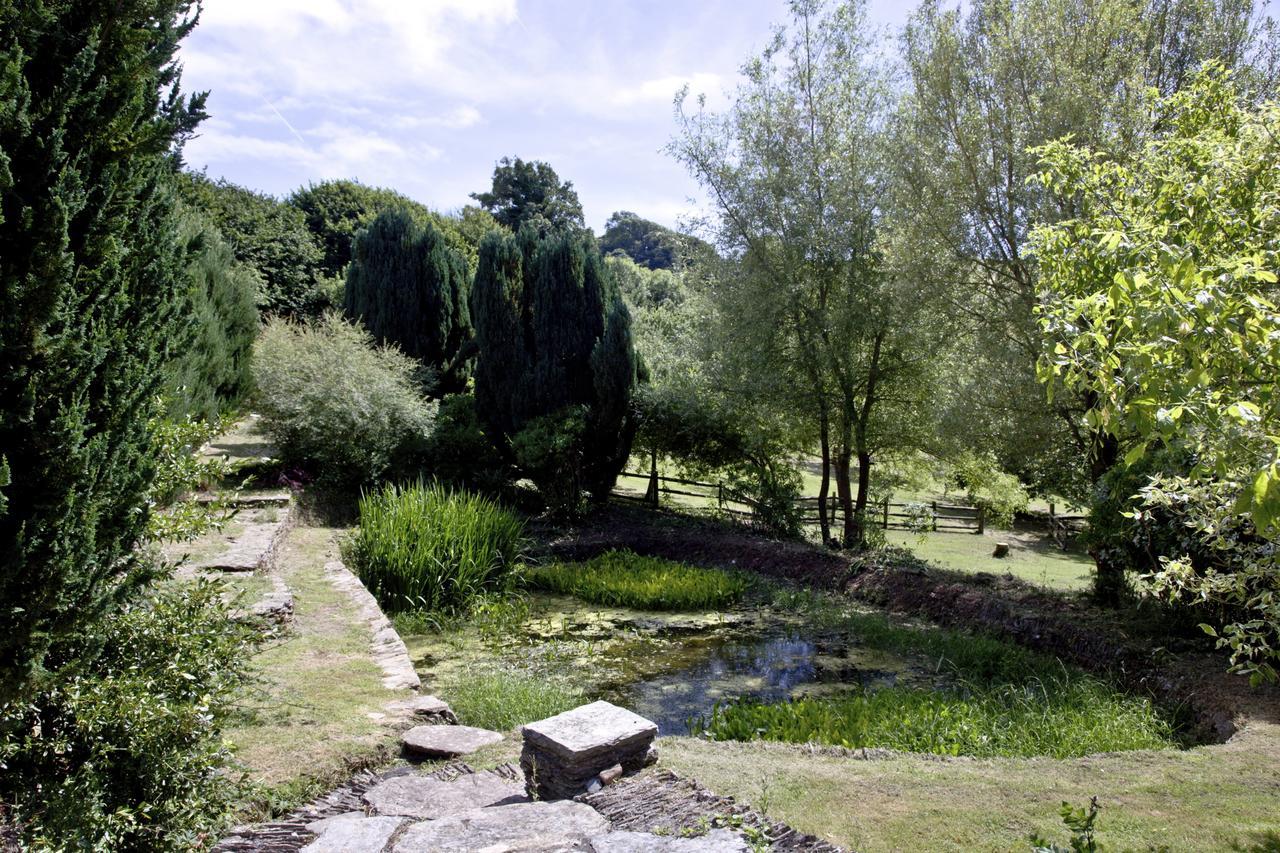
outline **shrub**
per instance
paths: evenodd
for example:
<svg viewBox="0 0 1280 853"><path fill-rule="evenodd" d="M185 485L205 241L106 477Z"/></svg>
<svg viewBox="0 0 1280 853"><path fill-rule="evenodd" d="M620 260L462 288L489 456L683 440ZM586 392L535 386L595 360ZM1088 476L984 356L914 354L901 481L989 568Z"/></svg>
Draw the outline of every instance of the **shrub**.
<svg viewBox="0 0 1280 853"><path fill-rule="evenodd" d="M559 412L533 419L512 438L511 444L517 466L534 484L553 513L564 518L577 518L584 509L583 495L584 461L583 436L587 429L585 407L568 407Z"/></svg>
<svg viewBox="0 0 1280 853"><path fill-rule="evenodd" d="M801 698L779 703L744 701L717 706L708 717L691 722L693 732L721 739L749 741L759 739L800 743L824 743L850 748L877 747L945 755L1070 758L1100 752L1176 747L1173 726L1146 700L1126 695L1093 676L1069 673L1020 684L961 685L949 690L897 687L825 697Z"/></svg>
<svg viewBox="0 0 1280 853"><path fill-rule="evenodd" d="M584 697L579 689L549 680L545 676L526 673L512 669L487 668L467 673L464 677L442 689L462 724L498 731L504 731L569 710L583 703Z"/></svg>
<svg viewBox="0 0 1280 853"><path fill-rule="evenodd" d="M455 492L437 484L419 484L403 487L389 485L360 498L360 526L344 547L344 555L383 608L391 612L418 610L457 612L465 609L475 596L507 586L519 558L524 522L491 500L463 492Z"/></svg>
<svg viewBox="0 0 1280 853"><path fill-rule="evenodd" d="M529 587L570 595L601 604L656 610L688 610L720 608L739 601L749 585L743 576L714 569L702 568L658 558L641 556L629 551L612 550L583 563L561 563L527 569L524 580Z"/></svg>
<svg viewBox="0 0 1280 853"><path fill-rule="evenodd" d="M274 442L286 463L304 468L327 486L349 487L374 483L391 471L416 466L432 422L435 408L420 397L415 379L416 363L393 349L376 347L366 333L331 314L313 324L295 324L280 320L270 321L260 338L254 362L263 427Z"/></svg>
<svg viewBox="0 0 1280 853"><path fill-rule="evenodd" d="M474 396L468 394L448 395L441 400L433 429L428 439L424 455L424 467L435 479L460 487L487 493L498 493L512 478L513 470L501 458L483 431L476 413Z"/></svg>
<svg viewBox="0 0 1280 853"><path fill-rule="evenodd" d="M97 626L96 637L76 650L80 665L76 674L43 687L31 701L0 706L0 800L12 806L12 814L33 849L136 850L186 850L207 848L210 831L217 830L243 791L229 772L232 758L218 733L249 676L251 630L230 618L219 583L196 581L189 583L165 582Z"/></svg>

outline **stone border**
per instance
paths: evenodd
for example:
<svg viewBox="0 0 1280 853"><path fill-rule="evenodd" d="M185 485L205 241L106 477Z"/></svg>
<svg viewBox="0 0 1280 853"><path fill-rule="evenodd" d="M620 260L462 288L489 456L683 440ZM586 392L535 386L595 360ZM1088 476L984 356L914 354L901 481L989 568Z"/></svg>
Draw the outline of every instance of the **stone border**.
<svg viewBox="0 0 1280 853"><path fill-rule="evenodd" d="M374 660L383 671L383 686L390 690L420 690L421 682L403 641L372 595L356 575L338 558L326 562L324 566L325 574L334 587L347 594L357 610L358 616L367 622L373 634L371 646Z"/></svg>

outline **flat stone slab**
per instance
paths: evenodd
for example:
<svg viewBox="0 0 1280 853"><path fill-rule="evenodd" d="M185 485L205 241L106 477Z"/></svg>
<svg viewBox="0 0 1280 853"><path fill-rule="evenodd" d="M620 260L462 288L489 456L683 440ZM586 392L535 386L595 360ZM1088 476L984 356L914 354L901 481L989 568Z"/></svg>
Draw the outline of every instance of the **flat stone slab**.
<svg viewBox="0 0 1280 853"><path fill-rule="evenodd" d="M628 710L604 701L597 701L524 726L522 730L525 743L562 758L569 764L578 764L584 761L608 754L631 752L652 742L657 733L656 724Z"/></svg>
<svg viewBox="0 0 1280 853"><path fill-rule="evenodd" d="M460 853L483 850L487 853L546 853L553 851L591 851L590 838L602 835L609 830L609 821L589 806L571 801L534 802L477 809L436 820L417 823L403 833L394 846L394 853Z"/></svg>
<svg viewBox="0 0 1280 853"><path fill-rule="evenodd" d="M715 829L701 836L690 838L654 835L650 833L623 831L613 832L591 839L592 853L749 853L750 848L743 838L726 829Z"/></svg>
<svg viewBox="0 0 1280 853"><path fill-rule="evenodd" d="M388 710L395 712L403 712L411 716L430 718L435 718L456 724L456 716L448 703L432 695L421 695L409 699L394 701L387 706Z"/></svg>
<svg viewBox="0 0 1280 853"><path fill-rule="evenodd" d="M317 834L318 838L301 848L301 853L380 853L395 833L406 821L399 817L367 817L361 813L355 812L311 823L307 826L308 830Z"/></svg>
<svg viewBox="0 0 1280 853"><path fill-rule="evenodd" d="M228 546L224 551L216 556L194 563L192 569L204 571L239 572L252 572L265 567L269 564L278 537L284 526L284 517L276 521L246 523L243 530ZM287 516L287 510L281 510L281 516Z"/></svg>
<svg viewBox="0 0 1280 853"><path fill-rule="evenodd" d="M523 785L518 782L505 780L491 773L476 773L462 776L455 780L447 782L416 774L393 777L373 787L363 795L363 799L377 814L433 820L479 808L528 802Z"/></svg>
<svg viewBox="0 0 1280 853"><path fill-rule="evenodd" d="M454 757L469 754L483 747L502 741L504 737L499 733L483 729L458 725L424 725L414 727L402 735L402 745L412 753L429 757Z"/></svg>

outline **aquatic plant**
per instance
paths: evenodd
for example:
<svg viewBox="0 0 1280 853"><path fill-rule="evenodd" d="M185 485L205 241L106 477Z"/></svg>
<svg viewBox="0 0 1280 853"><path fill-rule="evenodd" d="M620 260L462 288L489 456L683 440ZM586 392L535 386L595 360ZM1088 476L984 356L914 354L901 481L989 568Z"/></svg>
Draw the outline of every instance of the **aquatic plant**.
<svg viewBox="0 0 1280 853"><path fill-rule="evenodd" d="M709 716L691 721L691 733L721 740L768 740L798 743L822 743L850 748L879 747L913 752L984 757L1075 757L1102 752L1167 748L1179 745L1171 722L1146 699L1128 695L1091 675L1064 671L1061 675L1020 684L963 684L945 690L899 687L770 703L747 700L716 706Z"/></svg>
<svg viewBox="0 0 1280 853"><path fill-rule="evenodd" d="M499 731L506 731L523 724L543 719L583 704L585 700L581 690L558 681L512 668L482 667L468 670L458 680L436 686L441 695L445 696L463 724Z"/></svg>
<svg viewBox="0 0 1280 853"><path fill-rule="evenodd" d="M595 603L649 610L700 610L724 607L739 601L749 586L745 576L716 569L704 568L658 558L641 556L627 550L612 550L583 563L558 563L528 569L523 582L531 588L571 595Z"/></svg>
<svg viewBox="0 0 1280 853"><path fill-rule="evenodd" d="M508 587L520 553L524 522L489 499L439 486L418 484L407 486L389 485L360 498L360 526L343 547L344 556L385 610L392 612L416 610L456 613L466 611L478 596Z"/></svg>

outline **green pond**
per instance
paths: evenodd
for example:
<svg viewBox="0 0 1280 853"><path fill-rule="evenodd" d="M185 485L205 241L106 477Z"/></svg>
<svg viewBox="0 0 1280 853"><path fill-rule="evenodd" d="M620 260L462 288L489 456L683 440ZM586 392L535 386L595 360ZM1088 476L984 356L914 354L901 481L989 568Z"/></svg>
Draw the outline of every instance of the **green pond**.
<svg viewBox="0 0 1280 853"><path fill-rule="evenodd" d="M599 606L564 597L531 593L526 617L487 627L472 625L450 630L404 636L426 690L448 698L452 688L488 668L515 670L576 688L589 699L602 698L624 706L656 722L662 735L688 734L688 720L708 714L718 702L745 697L766 700L899 685L926 686L940 682L930 663L860 646L848 631L807 628L796 615L765 607L696 614L668 614Z"/></svg>

